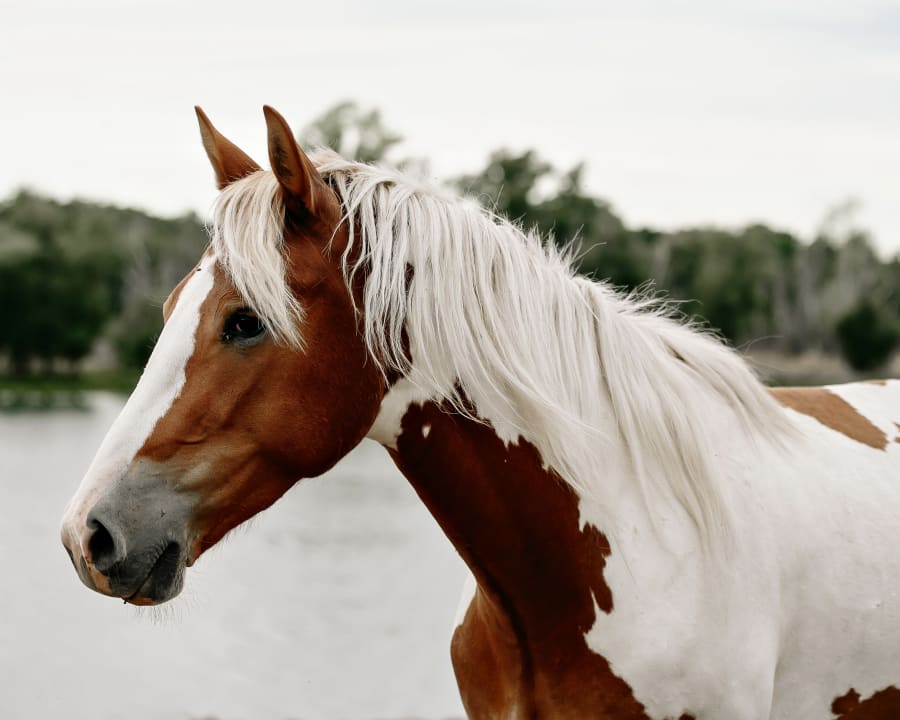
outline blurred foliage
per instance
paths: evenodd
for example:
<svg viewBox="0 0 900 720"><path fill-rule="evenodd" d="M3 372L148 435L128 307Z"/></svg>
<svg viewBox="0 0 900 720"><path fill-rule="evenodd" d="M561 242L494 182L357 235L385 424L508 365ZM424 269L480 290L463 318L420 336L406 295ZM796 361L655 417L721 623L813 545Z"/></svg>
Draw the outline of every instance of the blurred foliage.
<svg viewBox="0 0 900 720"><path fill-rule="evenodd" d="M493 152L479 171L454 180L458 188L479 198L486 207L573 249L579 271L628 289L652 286L680 303L685 313L714 327L735 344L760 343L782 351L818 350L841 353L857 371L876 370L888 360L900 341L900 259L883 262L877 256L868 237L854 225L852 202L829 211L816 237L809 244L790 234L758 223L738 230L702 227L667 232L651 228L628 228L609 203L585 190L583 164L561 171L533 150L518 152L504 149ZM5 310L5 331L0 337L0 366L19 376L52 370L74 374L87 354L106 348L125 375L145 364L161 325L161 304L169 292L190 269L206 244L206 231L194 215L162 220L137 211L80 202L61 203L24 190L0 204L0 300ZM345 101L326 111L300 133L304 145L330 145L346 156L369 162L384 161L400 144L402 137L385 127L380 114Z"/></svg>
<svg viewBox="0 0 900 720"><path fill-rule="evenodd" d="M368 163L383 161L391 149L402 141L403 137L385 128L378 109L364 110L352 101L344 101L328 109L302 130L299 135L300 144L307 148L312 148L321 146L332 148L345 157Z"/></svg>
<svg viewBox="0 0 900 720"><path fill-rule="evenodd" d="M80 202L61 203L24 190L0 205L0 300L6 310L5 332L0 337L0 355L4 356L12 373L20 376L35 372L46 373L61 366L71 373L102 337L119 351L118 364L126 368L143 366L161 325L160 303L201 254L207 238L201 222L193 215L168 221L136 211Z"/></svg>
<svg viewBox="0 0 900 720"><path fill-rule="evenodd" d="M583 165L561 172L531 149L520 153L499 149L479 172L456 179L458 188L477 197L484 206L563 245L572 245L580 271L628 290L652 288L679 302L684 314L712 327L737 346L752 343L791 353L803 350L840 351L855 370L870 371L884 365L898 344L897 331L900 308L900 259L883 262L878 258L867 235L853 224L854 203L844 204L829 212L815 240L808 244L789 233L758 223L738 230L704 227L665 232L649 228L628 229L607 201L590 195L582 186ZM871 297L882 301L873 306Z"/></svg>
<svg viewBox="0 0 900 720"><path fill-rule="evenodd" d="M874 305L869 300L863 300L858 306L844 316L838 323L836 329L843 355L855 370L866 371L877 369L885 364L900 340L900 334L896 314Z"/></svg>

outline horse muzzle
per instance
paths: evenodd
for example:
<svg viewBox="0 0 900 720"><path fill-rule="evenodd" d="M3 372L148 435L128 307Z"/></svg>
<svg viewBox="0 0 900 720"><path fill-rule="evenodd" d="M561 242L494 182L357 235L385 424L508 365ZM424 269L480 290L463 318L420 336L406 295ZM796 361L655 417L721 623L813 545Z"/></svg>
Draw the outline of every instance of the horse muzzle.
<svg viewBox="0 0 900 720"><path fill-rule="evenodd" d="M177 596L183 588L185 569L193 559L189 557L188 524L192 503L190 498L159 483L159 477L141 478L130 477L126 475L88 509L83 502L70 506L61 528L61 539L79 577L86 586L98 592L137 605L159 604Z"/></svg>

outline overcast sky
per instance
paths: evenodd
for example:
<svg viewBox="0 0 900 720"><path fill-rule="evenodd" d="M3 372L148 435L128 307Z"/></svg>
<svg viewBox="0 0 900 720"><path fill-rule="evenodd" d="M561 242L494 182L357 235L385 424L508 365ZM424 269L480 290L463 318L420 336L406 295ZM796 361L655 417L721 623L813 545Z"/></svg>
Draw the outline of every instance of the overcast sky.
<svg viewBox="0 0 900 720"><path fill-rule="evenodd" d="M558 2L363 0L275 1L30 0L0 5L0 196L23 184L63 198L75 196L132 205L169 215L192 209L205 216L214 196L211 173L200 144L192 107L200 103L223 132L262 162L266 159L263 103L277 107L297 129L335 102L348 98L381 109L388 125L406 136L404 153L429 157L439 178L479 169L491 148L535 148L561 167L586 160L588 189L608 199L627 222L667 228L709 223L733 226L760 219L810 238L828 208L852 197L862 202L857 222L870 230L883 253L900 252L900 4L895 0L811 0Z"/></svg>

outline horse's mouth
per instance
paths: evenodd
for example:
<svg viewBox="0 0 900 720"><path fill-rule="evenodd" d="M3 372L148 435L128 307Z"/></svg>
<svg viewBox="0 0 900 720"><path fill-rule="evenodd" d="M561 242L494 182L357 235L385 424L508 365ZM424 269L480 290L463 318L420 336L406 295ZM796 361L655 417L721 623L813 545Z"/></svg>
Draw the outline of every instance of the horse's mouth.
<svg viewBox="0 0 900 720"><path fill-rule="evenodd" d="M136 591L129 596L123 598L124 602L136 605L156 605L170 600L178 595L182 589L184 580L185 564L181 551L181 546L175 542L170 542L165 547L154 562L146 576Z"/></svg>

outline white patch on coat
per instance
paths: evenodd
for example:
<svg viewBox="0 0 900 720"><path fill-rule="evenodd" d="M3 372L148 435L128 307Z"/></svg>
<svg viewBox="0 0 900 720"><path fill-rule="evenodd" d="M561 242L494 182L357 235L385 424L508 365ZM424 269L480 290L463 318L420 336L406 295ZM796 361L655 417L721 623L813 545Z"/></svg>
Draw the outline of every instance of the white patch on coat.
<svg viewBox="0 0 900 720"><path fill-rule="evenodd" d="M424 383L413 378L417 378L418 374L414 366L409 377L402 378L395 383L384 396L378 414L366 437L392 449L397 450L397 441L401 432L403 419L412 405L422 406L429 401L439 402L449 394L449 390L429 391ZM501 412L495 410L487 399L476 394L466 395L474 410L477 418L487 423L506 446L518 444L524 433L506 420ZM422 426L422 438L427 438L431 431L431 424Z"/></svg>
<svg viewBox="0 0 900 720"><path fill-rule="evenodd" d="M406 378L402 378L395 383L385 395L382 400L380 409L372 426L366 436L391 449L397 450L397 440L401 432L402 421L411 405L415 404L422 405L433 398L430 394L415 383Z"/></svg>
<svg viewBox="0 0 900 720"><path fill-rule="evenodd" d="M86 517L103 494L123 476L136 454L150 436L159 420L164 417L180 393L185 383L185 368L194 351L195 335L200 319L200 308L213 286L214 280L212 269L216 259L208 254L183 288L174 309L164 327L135 389L105 437L78 489L67 507L62 524L62 533L70 550L86 552L82 544L87 541Z"/></svg>
<svg viewBox="0 0 900 720"><path fill-rule="evenodd" d="M466 577L457 608L454 624L454 630L463 624L469 607L474 599L478 587L477 582L473 574L469 572Z"/></svg>
<svg viewBox="0 0 900 720"><path fill-rule="evenodd" d="M709 562L700 551L687 518L674 507L656 509L665 514L652 528L643 503L622 482L616 498L616 540L603 572L613 598L613 611L607 614L595 605L596 619L584 639L590 649L608 660L613 672L627 682L652 719L678 717L685 712L708 718L806 720L832 717L831 702L853 688L864 698L900 679L900 555L900 443L876 452L805 415L784 410L799 432L787 452L751 444L725 412L716 412L711 446L719 453L734 524L734 550L725 566ZM900 418L900 382L887 387L857 384L829 388L882 430ZM581 523L602 526L607 516L597 504L581 498Z"/></svg>

